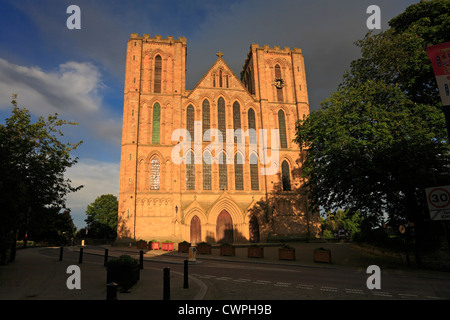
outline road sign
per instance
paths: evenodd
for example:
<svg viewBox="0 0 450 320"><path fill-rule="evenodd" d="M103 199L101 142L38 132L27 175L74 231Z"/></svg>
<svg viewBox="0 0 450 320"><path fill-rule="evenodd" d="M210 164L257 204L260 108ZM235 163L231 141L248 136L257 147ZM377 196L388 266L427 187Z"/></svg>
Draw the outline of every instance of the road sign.
<svg viewBox="0 0 450 320"><path fill-rule="evenodd" d="M434 187L425 189L430 216L431 220L450 220L450 186L441 186L439 187Z"/></svg>

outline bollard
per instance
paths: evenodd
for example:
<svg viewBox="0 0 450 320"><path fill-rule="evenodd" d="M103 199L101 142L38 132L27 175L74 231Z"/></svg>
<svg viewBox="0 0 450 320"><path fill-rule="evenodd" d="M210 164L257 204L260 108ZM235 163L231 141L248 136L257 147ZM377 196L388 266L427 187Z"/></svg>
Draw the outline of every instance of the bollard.
<svg viewBox="0 0 450 320"><path fill-rule="evenodd" d="M140 250L140 268L141 270L144 269L143 260L143 250Z"/></svg>
<svg viewBox="0 0 450 320"><path fill-rule="evenodd" d="M188 260L184 260L184 281L183 288L185 289L189 288L188 281Z"/></svg>
<svg viewBox="0 0 450 320"><path fill-rule="evenodd" d="M164 267L163 285L163 300L170 300L170 268L166 267L165 269Z"/></svg>
<svg viewBox="0 0 450 320"><path fill-rule="evenodd" d="M117 300L117 294L118 284L114 282L113 282L106 284L107 289L107 293L106 300Z"/></svg>
<svg viewBox="0 0 450 320"><path fill-rule="evenodd" d="M63 259L63 247L60 247L60 250L59 261L62 261Z"/></svg>
<svg viewBox="0 0 450 320"><path fill-rule="evenodd" d="M108 254L109 250L106 248L105 247L104 262L104 266L106 266L108 261Z"/></svg>
<svg viewBox="0 0 450 320"><path fill-rule="evenodd" d="M79 257L79 264L82 264L83 256L83 248L80 248Z"/></svg>

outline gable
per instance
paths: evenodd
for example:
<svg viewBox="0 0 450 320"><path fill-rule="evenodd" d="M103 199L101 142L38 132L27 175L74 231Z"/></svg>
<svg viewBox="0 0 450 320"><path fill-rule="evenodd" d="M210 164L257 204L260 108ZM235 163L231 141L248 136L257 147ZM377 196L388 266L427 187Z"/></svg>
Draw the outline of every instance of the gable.
<svg viewBox="0 0 450 320"><path fill-rule="evenodd" d="M192 96L196 91L204 89L213 90L230 90L239 91L248 95L248 97L252 97L240 80L231 69L223 59L219 55L219 57L210 69L206 73L194 88L194 89L190 91L188 96Z"/></svg>

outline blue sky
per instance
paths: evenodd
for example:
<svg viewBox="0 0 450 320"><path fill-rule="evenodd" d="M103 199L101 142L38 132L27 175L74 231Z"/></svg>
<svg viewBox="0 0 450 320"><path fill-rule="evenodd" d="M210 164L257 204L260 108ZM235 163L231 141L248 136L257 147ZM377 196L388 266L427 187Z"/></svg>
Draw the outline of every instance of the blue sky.
<svg viewBox="0 0 450 320"><path fill-rule="evenodd" d="M224 59L238 76L251 44L301 48L305 57L310 110L317 110L322 102L336 89L351 61L359 57L359 50L353 43L368 32L366 22L369 16L366 12L368 6L374 4L380 6L382 30L386 29L388 21L418 1L316 0L278 1L254 0L234 1L196 0L184 1L166 0L162 1L74 0L0 0L0 124L11 114L11 93L17 93L19 105L28 108L33 116L46 116L57 112L62 119L79 122L78 127L64 127L65 139L72 142L85 141L73 154L80 162L66 173L75 185L85 185L82 190L67 197L67 207L71 209L74 222L78 228L84 227L86 206L102 194L112 193L118 197L121 133L126 44L131 33L181 37L187 37L187 89L192 89L217 58L215 52L224 52ZM67 7L74 4L81 8L81 30L70 30L66 27Z"/></svg>

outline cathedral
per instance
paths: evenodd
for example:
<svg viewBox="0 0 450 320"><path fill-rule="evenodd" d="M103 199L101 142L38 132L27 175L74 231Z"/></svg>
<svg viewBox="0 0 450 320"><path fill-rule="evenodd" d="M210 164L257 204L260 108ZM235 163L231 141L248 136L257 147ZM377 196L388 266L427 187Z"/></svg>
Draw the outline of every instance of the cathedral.
<svg viewBox="0 0 450 320"><path fill-rule="evenodd" d="M306 77L302 51L298 49L251 45L239 78L228 66L221 51L217 53L217 59L192 90L186 90L185 85L187 50L187 38L179 38L132 34L127 44L120 176L118 222L118 240L145 240L223 243L277 241L314 238L319 236L320 222L318 210L308 207L305 179L301 173L304 153L295 142L295 123L309 113Z"/></svg>

